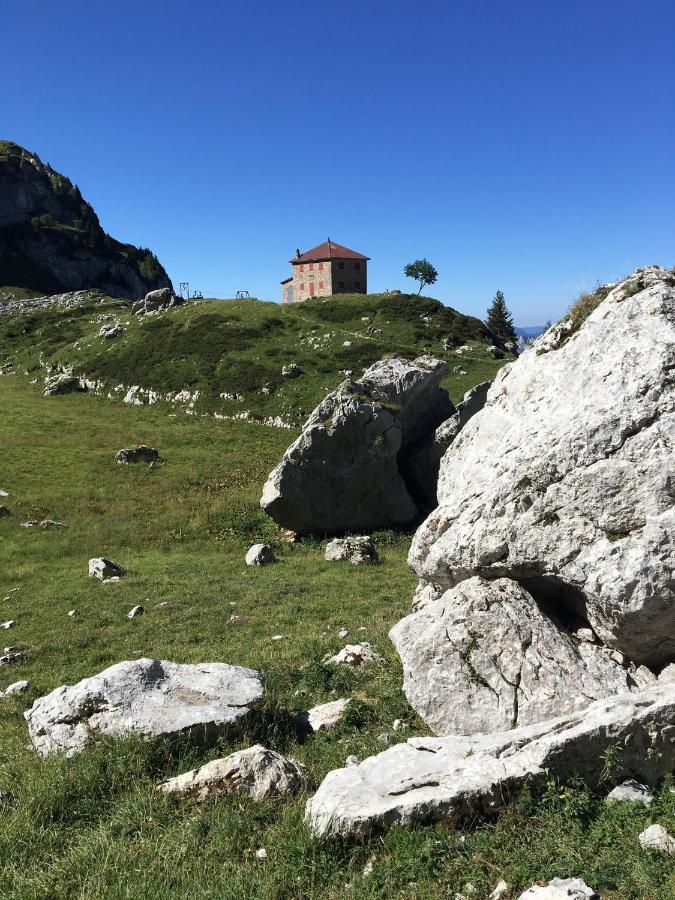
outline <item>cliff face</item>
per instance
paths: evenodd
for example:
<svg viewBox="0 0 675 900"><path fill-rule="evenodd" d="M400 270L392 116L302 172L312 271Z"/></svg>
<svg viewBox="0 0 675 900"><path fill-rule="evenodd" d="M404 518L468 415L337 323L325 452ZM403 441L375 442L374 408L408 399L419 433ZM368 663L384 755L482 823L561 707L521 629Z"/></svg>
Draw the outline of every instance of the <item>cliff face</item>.
<svg viewBox="0 0 675 900"><path fill-rule="evenodd" d="M112 296L133 299L143 297L148 291L173 286L165 270L151 251L117 241L104 232L93 209L82 197L78 188L67 178L41 162L37 156L11 142L0 141L0 283L47 293L97 288Z"/></svg>

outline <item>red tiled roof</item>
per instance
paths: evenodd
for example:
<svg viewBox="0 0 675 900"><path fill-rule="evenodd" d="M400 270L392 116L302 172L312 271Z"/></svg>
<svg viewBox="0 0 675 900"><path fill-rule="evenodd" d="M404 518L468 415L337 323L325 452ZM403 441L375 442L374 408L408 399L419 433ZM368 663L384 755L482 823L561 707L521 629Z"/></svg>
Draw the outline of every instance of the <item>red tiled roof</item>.
<svg viewBox="0 0 675 900"><path fill-rule="evenodd" d="M329 240L312 249L288 261L292 264L328 260L335 258L340 259L369 260L370 258L362 254Z"/></svg>

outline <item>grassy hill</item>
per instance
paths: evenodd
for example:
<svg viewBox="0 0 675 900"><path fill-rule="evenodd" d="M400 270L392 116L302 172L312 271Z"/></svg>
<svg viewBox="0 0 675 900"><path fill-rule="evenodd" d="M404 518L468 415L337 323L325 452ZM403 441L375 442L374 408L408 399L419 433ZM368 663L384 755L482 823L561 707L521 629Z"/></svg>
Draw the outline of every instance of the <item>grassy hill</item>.
<svg viewBox="0 0 675 900"><path fill-rule="evenodd" d="M0 669L0 690L21 677L31 680L28 694L0 701L0 790L8 793L0 802L0 896L11 898L218 898L224 900L407 898L442 900L475 884L477 898L486 898L502 877L511 885L513 898L536 880L580 875L607 900L671 900L673 885L672 858L640 849L636 836L654 820L675 831L675 797L666 783L650 810L634 804L605 805L606 786L550 782L541 794L514 797L497 817L415 829L402 828L353 846L313 841L302 820L306 796L259 803L240 798L178 803L154 791L158 781L258 741L306 763L313 787L352 753L360 757L383 750L382 733L397 741L427 731L401 694L402 671L386 632L408 609L415 580L405 564L409 537L388 532L375 535L382 564L363 568L325 561L319 541L286 544L256 506L261 484L289 440L287 432L254 424L172 414L166 406L133 407L88 394L42 399L31 376L0 377L2 457L0 485L12 515L0 520L0 619L17 621L3 642L23 648L26 660ZM119 661L143 655L185 662L220 661L256 667L266 674L267 694L263 708L238 740L223 740L207 751L156 741L103 742L71 759L38 757L28 744L23 712L37 697ZM354 698L348 716L335 730L303 739L295 730L295 716L310 705L344 696ZM337 635L341 626L374 645L384 660L360 670L336 670L322 662L347 642ZM16 336L25 358L64 335L63 353L92 328L67 319L61 327L44 323ZM159 447L164 463L154 468L116 465L115 450L142 442ZM102 553L129 570L119 583L105 585L87 577L87 560ZM243 564L248 545L259 538L274 541L278 563L252 571ZM67 528L22 528L22 521L47 517L66 523ZM169 315L169 321L188 322L215 303ZM128 610L140 602L146 615L128 621ZM260 846L268 851L264 863L254 857ZM396 718L405 724L399 733L391 728ZM267 307L250 306L264 319ZM371 860L372 874L361 874Z"/></svg>
<svg viewBox="0 0 675 900"><path fill-rule="evenodd" d="M463 315L432 299L397 295L341 295L288 306L247 300L211 300L194 302L143 320L131 315L128 303L91 292L73 306L54 303L38 307L25 304L4 314L0 302L0 364L11 361L20 370L32 371L56 364L74 366L76 373L103 382L106 393L121 385L139 385L163 395L184 390L200 394L195 410L233 416L245 411L260 418L276 416L298 425L316 404L352 370L357 377L365 367L392 352L412 358L428 352L449 362L450 368L444 382L453 400L458 401L469 387L493 377L504 360L494 361L487 348L498 342L478 319ZM98 337L102 323L122 322L125 331L111 341ZM298 363L303 373L293 380L282 376L283 365ZM239 399L222 399L222 393Z"/></svg>

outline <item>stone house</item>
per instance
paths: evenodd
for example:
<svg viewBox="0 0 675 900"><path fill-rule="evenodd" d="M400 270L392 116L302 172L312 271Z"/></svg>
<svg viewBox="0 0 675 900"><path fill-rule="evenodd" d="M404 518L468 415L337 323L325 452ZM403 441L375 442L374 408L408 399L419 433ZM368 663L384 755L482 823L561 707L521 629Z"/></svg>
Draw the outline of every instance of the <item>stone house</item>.
<svg viewBox="0 0 675 900"><path fill-rule="evenodd" d="M297 250L295 258L290 260L293 275L282 282L282 303L300 302L313 297L326 296L342 293L367 293L367 264L369 257L329 240L304 253Z"/></svg>

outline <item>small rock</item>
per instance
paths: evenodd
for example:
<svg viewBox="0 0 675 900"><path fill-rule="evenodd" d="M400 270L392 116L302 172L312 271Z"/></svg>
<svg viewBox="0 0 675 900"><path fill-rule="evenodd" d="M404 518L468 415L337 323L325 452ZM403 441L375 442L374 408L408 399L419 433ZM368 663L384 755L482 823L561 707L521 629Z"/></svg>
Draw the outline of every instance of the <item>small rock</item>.
<svg viewBox="0 0 675 900"><path fill-rule="evenodd" d="M342 698L341 699L318 705L302 713L299 718L300 725L307 730L314 732L331 729L339 722L351 700Z"/></svg>
<svg viewBox="0 0 675 900"><path fill-rule="evenodd" d="M509 890L509 886L504 880L500 880L497 884L495 888L489 896L489 900L505 900L508 896Z"/></svg>
<svg viewBox="0 0 675 900"><path fill-rule="evenodd" d="M340 628L338 632L338 637L342 639L346 638L350 635L350 631L346 628Z"/></svg>
<svg viewBox="0 0 675 900"><path fill-rule="evenodd" d="M345 761L345 767L355 766L359 764L359 757L355 755L349 755Z"/></svg>
<svg viewBox="0 0 675 900"><path fill-rule="evenodd" d="M671 855L675 854L675 837L669 834L664 827L658 824L652 824L640 834L638 839L641 846L646 849L654 849Z"/></svg>
<svg viewBox="0 0 675 900"><path fill-rule="evenodd" d="M267 859L267 852L265 848L259 848L256 852L256 858L260 860L264 860Z"/></svg>
<svg viewBox="0 0 675 900"><path fill-rule="evenodd" d="M297 363L292 363L283 366L281 374L285 378L296 378L302 374L302 370Z"/></svg>
<svg viewBox="0 0 675 900"><path fill-rule="evenodd" d="M329 659L328 662L335 665L346 665L354 667L358 667L366 663L373 662L382 658L374 651L369 643L365 641L355 645L347 645L334 656Z"/></svg>
<svg viewBox="0 0 675 900"><path fill-rule="evenodd" d="M120 323L116 323L114 324L101 326L98 336L104 339L111 339L116 337L123 333L124 329Z"/></svg>
<svg viewBox="0 0 675 900"><path fill-rule="evenodd" d="M147 445L141 445L131 448L124 448L118 451L115 458L118 464L134 464L143 462L152 463L159 459L159 451L156 449Z"/></svg>
<svg viewBox="0 0 675 900"><path fill-rule="evenodd" d="M275 557L272 548L267 544L253 544L246 554L245 561L248 566L263 566L275 562Z"/></svg>
<svg viewBox="0 0 675 900"><path fill-rule="evenodd" d="M385 743L386 744L390 742L391 737L389 733L385 732L384 732L376 736L376 740L381 743Z"/></svg>
<svg viewBox="0 0 675 900"><path fill-rule="evenodd" d="M13 801L13 795L9 792L0 788L0 807L9 806Z"/></svg>
<svg viewBox="0 0 675 900"><path fill-rule="evenodd" d="M0 497L8 497L9 495L9 493L3 490L0 490Z"/></svg>
<svg viewBox="0 0 675 900"><path fill-rule="evenodd" d="M11 516L11 510L5 505L0 505L0 518L5 517Z"/></svg>
<svg viewBox="0 0 675 900"><path fill-rule="evenodd" d="M256 801L297 792L307 785L306 768L294 760L257 744L245 750L236 752L225 758L212 761L200 768L172 778L158 786L159 792L203 800L210 797L228 793L245 794Z"/></svg>
<svg viewBox="0 0 675 900"><path fill-rule="evenodd" d="M371 538L367 536L354 536L356 537L337 538L330 541L326 546L325 557L326 561L348 561L355 565L367 564L377 561L377 554Z"/></svg>
<svg viewBox="0 0 675 900"><path fill-rule="evenodd" d="M68 618L72 618L76 617L77 614L75 609L71 609L67 614Z"/></svg>
<svg viewBox="0 0 675 900"><path fill-rule="evenodd" d="M272 641L279 641L283 639L284 639L284 635L278 634L277 635L273 635L271 638Z"/></svg>
<svg viewBox="0 0 675 900"><path fill-rule="evenodd" d="M5 648L5 652L4 655L0 656L0 667L18 662L25 659L25 654L21 652L12 652L12 648Z"/></svg>
<svg viewBox="0 0 675 900"><path fill-rule="evenodd" d="M596 639L592 629L583 627L585 628L579 628L574 634L579 641L593 643L597 640Z"/></svg>
<svg viewBox="0 0 675 900"><path fill-rule="evenodd" d="M519 896L518 900L595 900L598 896L595 891L586 885L584 881L579 878L570 878L566 879L554 878L545 886L534 885Z"/></svg>
<svg viewBox="0 0 675 900"><path fill-rule="evenodd" d="M401 730L405 726L401 719L395 719L392 725L393 731L397 731Z"/></svg>
<svg viewBox="0 0 675 900"><path fill-rule="evenodd" d="M95 577L101 580L108 580L114 578L119 578L126 574L124 569L115 563L105 558L101 557L99 558L93 558L89 560L88 569L88 573L90 577Z"/></svg>
<svg viewBox="0 0 675 900"><path fill-rule="evenodd" d="M145 611L144 607L141 605L137 605L131 609L127 615L127 619L132 619L137 617L143 615Z"/></svg>
<svg viewBox="0 0 675 900"><path fill-rule="evenodd" d="M365 865L362 871L362 877L365 878L371 875L374 867L375 857L371 856Z"/></svg>
<svg viewBox="0 0 675 900"><path fill-rule="evenodd" d="M9 620L2 623L0 623L0 628L5 630L9 630L11 628L15 626L16 622L15 620Z"/></svg>
<svg viewBox="0 0 675 900"><path fill-rule="evenodd" d="M654 798L648 787L634 780L629 779L614 788L607 796L606 801L611 804L627 801L638 802L646 806L652 805Z"/></svg>
<svg viewBox="0 0 675 900"><path fill-rule="evenodd" d="M343 342L343 346L345 347L349 347L352 346L352 342L348 340L347 340Z"/></svg>
<svg viewBox="0 0 675 900"><path fill-rule="evenodd" d="M9 685L4 691L0 691L0 698L4 698L25 693L28 689L30 685L29 681L25 680L20 680Z"/></svg>

